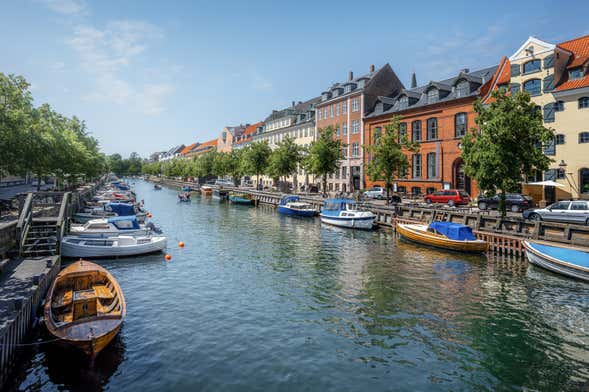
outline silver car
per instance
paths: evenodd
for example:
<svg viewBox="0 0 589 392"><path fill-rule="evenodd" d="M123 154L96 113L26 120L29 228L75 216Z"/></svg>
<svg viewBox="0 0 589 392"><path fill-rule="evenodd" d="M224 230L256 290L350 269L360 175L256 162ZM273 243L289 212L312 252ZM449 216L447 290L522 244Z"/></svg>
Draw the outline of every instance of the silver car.
<svg viewBox="0 0 589 392"><path fill-rule="evenodd" d="M523 216L525 219L536 220L552 221L566 223L589 225L589 201L559 201L545 208L537 209L531 209L524 211Z"/></svg>

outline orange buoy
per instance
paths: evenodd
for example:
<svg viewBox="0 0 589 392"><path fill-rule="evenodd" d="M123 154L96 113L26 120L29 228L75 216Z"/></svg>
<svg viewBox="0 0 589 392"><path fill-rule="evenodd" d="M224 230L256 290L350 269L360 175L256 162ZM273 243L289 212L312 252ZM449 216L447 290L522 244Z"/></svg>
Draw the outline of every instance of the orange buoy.
<svg viewBox="0 0 589 392"><path fill-rule="evenodd" d="M165 256L165 260L170 261L172 259L171 255L167 254Z"/></svg>
<svg viewBox="0 0 589 392"><path fill-rule="evenodd" d="M184 242L180 241L178 244L178 246L182 248L183 247L185 246Z"/></svg>
<svg viewBox="0 0 589 392"><path fill-rule="evenodd" d="M147 216L148 218L152 218L153 215L150 213L148 213Z"/></svg>

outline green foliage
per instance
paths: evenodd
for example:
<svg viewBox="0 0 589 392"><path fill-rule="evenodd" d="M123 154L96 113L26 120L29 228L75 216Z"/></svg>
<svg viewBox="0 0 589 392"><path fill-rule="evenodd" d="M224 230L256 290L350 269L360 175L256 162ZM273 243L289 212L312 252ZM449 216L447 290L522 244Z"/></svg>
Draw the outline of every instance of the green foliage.
<svg viewBox="0 0 589 392"><path fill-rule="evenodd" d="M418 151L420 145L416 142L410 142L405 134L399 139L399 127L400 117L396 116L391 119L391 122L384 127L384 134L379 135L375 135L373 144L364 147L369 154L370 160L366 167L367 174L372 181L384 181L387 195L387 203L388 203L391 185L395 176L400 177L400 173L407 173L408 161L407 155L403 154L403 148L409 152L414 153Z"/></svg>
<svg viewBox="0 0 589 392"><path fill-rule="evenodd" d="M473 105L477 115L476 122L478 129L474 128L462 139L464 166L466 174L476 179L480 188L494 194L500 189L500 210L505 217L505 193L516 191L520 183L533 175L535 171L543 171L548 169L551 159L543 154L542 146L554 140L554 130L544 127L541 113L526 92L520 92L511 97L501 90L493 92L494 102L487 106L479 100Z"/></svg>
<svg viewBox="0 0 589 392"><path fill-rule="evenodd" d="M297 172L299 163L302 161L303 155L303 151L302 147L296 144L292 138L286 137L283 141L279 143L277 148L273 150L269 158L267 173L272 177L287 177L293 175Z"/></svg>
<svg viewBox="0 0 589 392"><path fill-rule="evenodd" d="M259 183L261 175L265 173L268 167L269 162L269 158L272 152L267 142L259 142L253 143L246 147L243 152L243 170L245 174L256 175L257 177L257 182Z"/></svg>
<svg viewBox="0 0 589 392"><path fill-rule="evenodd" d="M323 191L325 194L327 187L327 176L338 169L339 161L343 159L342 150L342 144L340 140L334 140L334 132L333 127L329 126L318 131L318 139L310 144L308 155L305 158L303 163L306 171L315 175L322 177Z"/></svg>

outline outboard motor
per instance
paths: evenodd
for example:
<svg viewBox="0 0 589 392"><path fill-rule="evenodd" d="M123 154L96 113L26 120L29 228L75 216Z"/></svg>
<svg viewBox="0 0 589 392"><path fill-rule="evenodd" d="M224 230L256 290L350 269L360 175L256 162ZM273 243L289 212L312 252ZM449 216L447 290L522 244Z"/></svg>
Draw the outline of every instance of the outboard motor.
<svg viewBox="0 0 589 392"><path fill-rule="evenodd" d="M157 234L161 234L162 232L162 230L156 226L155 225L153 222L149 222L146 224L146 228L150 229L153 232Z"/></svg>

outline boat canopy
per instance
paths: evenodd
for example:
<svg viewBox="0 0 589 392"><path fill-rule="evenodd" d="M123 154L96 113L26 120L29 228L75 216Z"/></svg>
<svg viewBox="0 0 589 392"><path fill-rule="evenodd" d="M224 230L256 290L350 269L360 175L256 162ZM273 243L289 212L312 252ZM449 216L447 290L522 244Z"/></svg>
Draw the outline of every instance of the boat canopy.
<svg viewBox="0 0 589 392"><path fill-rule="evenodd" d="M132 203L118 203L113 202L106 204L105 209L105 210L115 212L117 215L122 216L128 216L135 215L135 211L134 206Z"/></svg>
<svg viewBox="0 0 589 392"><path fill-rule="evenodd" d="M132 216L119 216L108 218L108 222L111 223L119 229L122 230L135 230L140 229L139 223L134 215Z"/></svg>
<svg viewBox="0 0 589 392"><path fill-rule="evenodd" d="M351 206L352 209L355 205L356 203L354 200L350 199L327 199L324 203L324 209L328 211L333 211L346 210L346 206Z"/></svg>
<svg viewBox="0 0 589 392"><path fill-rule="evenodd" d="M283 196L281 200L280 205L286 205L286 203L296 202L300 201L300 197L295 195L286 195L288 196Z"/></svg>
<svg viewBox="0 0 589 392"><path fill-rule="evenodd" d="M428 229L435 232L445 235L449 239L462 241L469 240L476 240L476 238L472 231L472 228L464 225L450 222L433 222L429 225Z"/></svg>

